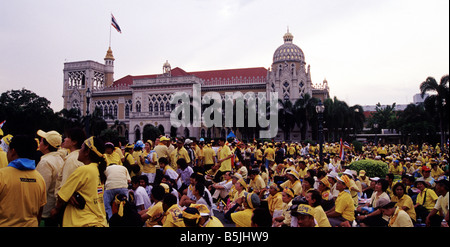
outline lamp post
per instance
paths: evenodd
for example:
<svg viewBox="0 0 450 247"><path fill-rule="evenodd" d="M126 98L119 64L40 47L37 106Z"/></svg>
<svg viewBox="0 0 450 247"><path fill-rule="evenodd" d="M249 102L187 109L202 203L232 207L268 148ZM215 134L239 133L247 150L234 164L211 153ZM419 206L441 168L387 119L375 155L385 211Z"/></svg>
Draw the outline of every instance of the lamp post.
<svg viewBox="0 0 450 247"><path fill-rule="evenodd" d="M92 95L91 94L90 88L87 88L86 95L86 115L85 120L86 118L85 127L86 134L89 138L90 134L90 114L89 110L90 100Z"/></svg>
<svg viewBox="0 0 450 247"><path fill-rule="evenodd" d="M375 146L378 146L378 137L377 139L378 125L379 127L378 123L374 123L373 126L375 130Z"/></svg>
<svg viewBox="0 0 450 247"><path fill-rule="evenodd" d="M318 130L319 144L320 144L319 148L319 152L320 164L322 168L323 166L323 113L325 109L325 107L322 102L321 99L316 106L316 111L318 114Z"/></svg>

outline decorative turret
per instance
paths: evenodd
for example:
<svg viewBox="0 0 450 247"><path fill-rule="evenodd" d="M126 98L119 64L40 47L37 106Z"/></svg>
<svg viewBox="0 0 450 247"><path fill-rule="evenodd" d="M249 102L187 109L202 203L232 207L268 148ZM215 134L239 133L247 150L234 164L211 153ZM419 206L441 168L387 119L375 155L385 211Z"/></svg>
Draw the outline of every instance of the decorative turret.
<svg viewBox="0 0 450 247"><path fill-rule="evenodd" d="M106 54L105 59L104 57L105 63L105 86L108 87L112 85L114 81L114 77L113 79L114 73L114 61L115 59L112 52L111 47L109 47Z"/></svg>

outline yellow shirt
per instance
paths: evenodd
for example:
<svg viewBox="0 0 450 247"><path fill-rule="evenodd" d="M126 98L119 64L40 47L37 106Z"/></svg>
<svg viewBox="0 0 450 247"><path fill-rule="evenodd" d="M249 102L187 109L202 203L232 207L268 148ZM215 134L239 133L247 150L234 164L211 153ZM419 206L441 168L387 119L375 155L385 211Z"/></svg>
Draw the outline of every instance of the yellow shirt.
<svg viewBox="0 0 450 247"><path fill-rule="evenodd" d="M314 211L314 219L316 220L319 227L331 227L331 224L330 224L327 216L322 207L322 206L318 205L320 206L315 207L313 213Z"/></svg>
<svg viewBox="0 0 450 247"><path fill-rule="evenodd" d="M127 152L126 152L124 157L125 157L124 163L125 162L127 161L129 165L135 165L136 163L135 159L134 159L133 155Z"/></svg>
<svg viewBox="0 0 450 247"><path fill-rule="evenodd" d="M236 227L251 227L251 218L253 214L253 209L245 209L245 210L237 212L231 213L231 218L236 225Z"/></svg>
<svg viewBox="0 0 450 247"><path fill-rule="evenodd" d="M63 227L80 227L103 226L107 226L106 215L103 200L103 186L100 181L98 166L95 162L78 168L72 173L66 182L61 188L57 195L64 201L67 202L76 191L86 200L85 208L82 210L78 209L71 204L67 204L63 218Z"/></svg>
<svg viewBox="0 0 450 247"><path fill-rule="evenodd" d="M149 161L145 161L143 165L143 168L142 172L147 173L156 173L156 165L150 163L146 163ZM152 154L152 160L155 161L158 159L157 154L156 152L151 152ZM148 155L148 153L144 152L145 157L149 156Z"/></svg>
<svg viewBox="0 0 450 247"><path fill-rule="evenodd" d="M261 160L261 162L263 158L263 154L261 150L262 149L257 149L255 152L256 161L257 160Z"/></svg>
<svg viewBox="0 0 450 247"><path fill-rule="evenodd" d="M260 175L256 175L254 179L250 181L249 187L256 191L260 190L266 187L266 185L264 181Z"/></svg>
<svg viewBox="0 0 450 247"><path fill-rule="evenodd" d="M113 152L110 154L106 154L106 153L104 154L107 162L108 167L111 163L112 164L122 165L122 162L120 157L118 153L117 152Z"/></svg>
<svg viewBox="0 0 450 247"><path fill-rule="evenodd" d="M394 165L390 165L389 172L389 173L393 173L395 175L401 175L403 172L403 166L399 165L395 166Z"/></svg>
<svg viewBox="0 0 450 247"><path fill-rule="evenodd" d="M217 217L213 216L210 216L212 217L205 223L204 227L224 227L222 223Z"/></svg>
<svg viewBox="0 0 450 247"><path fill-rule="evenodd" d="M37 227L38 225L37 216L41 207L42 207L47 203L46 188L45 182L40 173L35 170L21 170L11 167L0 168L0 227Z"/></svg>
<svg viewBox="0 0 450 247"><path fill-rule="evenodd" d="M336 212L341 214L342 217L352 222L355 218L354 214L355 208L352 197L351 196L347 191L341 191L338 196L335 202L335 210Z"/></svg>
<svg viewBox="0 0 450 247"><path fill-rule="evenodd" d="M204 164L207 165L211 165L215 163L214 156L215 158L216 154L214 150L210 147L209 146L205 146L203 149L204 159Z"/></svg>
<svg viewBox="0 0 450 247"><path fill-rule="evenodd" d="M0 168L6 167L8 165L7 154L7 153L2 150L1 149L0 147Z"/></svg>
<svg viewBox="0 0 450 247"><path fill-rule="evenodd" d="M275 155L275 150L272 148L271 147L267 148L264 152L264 154L267 160L272 161L274 161Z"/></svg>
<svg viewBox="0 0 450 247"><path fill-rule="evenodd" d="M168 157L170 156L169 151L167 146L161 143L157 145L154 149L158 156L158 158L165 157L169 158Z"/></svg>
<svg viewBox="0 0 450 247"><path fill-rule="evenodd" d="M424 205L424 207L429 211L430 211L434 208L436 200L438 199L438 197L434 190L433 190L426 188L418 194L416 199L416 203L420 205ZM423 204L425 194L426 194L425 203L426 204Z"/></svg>
<svg viewBox="0 0 450 247"><path fill-rule="evenodd" d="M179 158L183 158L186 160L186 164L187 163L191 162L191 160L187 151L183 146L182 148L178 150L178 148L174 149L171 154L171 167L175 169L174 170L178 169L177 165L177 161Z"/></svg>
<svg viewBox="0 0 450 247"><path fill-rule="evenodd" d="M396 206L401 208L404 206L408 208L409 209L405 210L411 218L412 219L415 221L416 219L416 214L413 202L410 196L405 194L400 199L396 196L393 196L392 199L393 202L397 202Z"/></svg>
<svg viewBox="0 0 450 247"><path fill-rule="evenodd" d="M413 224L410 217L409 216L406 212L398 207L397 207L394 213L390 218L388 225L390 227L413 227Z"/></svg>
<svg viewBox="0 0 450 247"><path fill-rule="evenodd" d="M268 203L268 207L271 214L273 215L274 211L277 210L282 210L283 208L282 194L281 192L277 192L274 196L270 195L267 199Z"/></svg>
<svg viewBox="0 0 450 247"><path fill-rule="evenodd" d="M185 227L185 225L183 219L180 215L182 214L182 210L180 208L177 204L173 204L167 211L166 214L166 218L164 222L163 227Z"/></svg>
<svg viewBox="0 0 450 247"><path fill-rule="evenodd" d="M60 173L57 178L56 185L56 195L59 191L59 190L76 168L77 168L84 165L82 162L78 161L79 150L74 150L76 151L71 152L66 156L63 167Z"/></svg>
<svg viewBox="0 0 450 247"><path fill-rule="evenodd" d="M230 149L227 145L223 145L219 151L218 152L218 159L221 160L227 157L232 154ZM231 158L230 158L226 160L222 161L219 170L223 172L226 171L231 171Z"/></svg>
<svg viewBox="0 0 450 247"><path fill-rule="evenodd" d="M301 194L302 192L302 186L300 180L296 180L293 184L290 180L288 180L286 181L280 185L283 188L293 189L295 196L297 196Z"/></svg>
<svg viewBox="0 0 450 247"><path fill-rule="evenodd" d="M147 227L151 227L159 224L157 220L161 214L165 214L164 213L162 205L162 201L159 201L148 209L148 211L146 212L150 217L146 222Z"/></svg>

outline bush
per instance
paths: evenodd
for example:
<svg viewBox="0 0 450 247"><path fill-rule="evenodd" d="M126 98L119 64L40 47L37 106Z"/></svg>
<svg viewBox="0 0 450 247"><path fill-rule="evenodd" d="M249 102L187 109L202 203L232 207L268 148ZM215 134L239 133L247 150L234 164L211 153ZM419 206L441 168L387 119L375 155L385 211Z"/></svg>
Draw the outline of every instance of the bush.
<svg viewBox="0 0 450 247"><path fill-rule="evenodd" d="M389 169L388 165L384 162L375 160L367 159L365 160L361 160L353 162L349 165L349 169L357 171L359 173L360 170L365 170L366 172L366 176L371 177L376 177L385 178L386 174L388 173Z"/></svg>

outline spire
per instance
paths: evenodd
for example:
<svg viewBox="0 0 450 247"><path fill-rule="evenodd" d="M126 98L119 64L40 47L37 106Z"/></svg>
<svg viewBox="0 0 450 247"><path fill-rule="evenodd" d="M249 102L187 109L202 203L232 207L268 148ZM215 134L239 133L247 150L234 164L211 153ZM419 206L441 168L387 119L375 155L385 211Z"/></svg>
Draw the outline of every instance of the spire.
<svg viewBox="0 0 450 247"><path fill-rule="evenodd" d="M293 39L293 35L289 32L289 26L287 26L287 31L283 37L285 43L292 43Z"/></svg>
<svg viewBox="0 0 450 247"><path fill-rule="evenodd" d="M114 61L115 59L112 52L111 47L108 48L105 58L103 59L106 60L112 60Z"/></svg>

